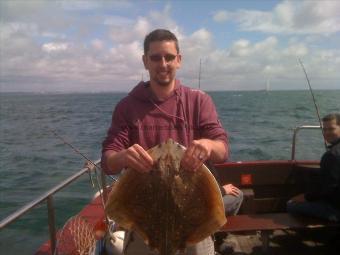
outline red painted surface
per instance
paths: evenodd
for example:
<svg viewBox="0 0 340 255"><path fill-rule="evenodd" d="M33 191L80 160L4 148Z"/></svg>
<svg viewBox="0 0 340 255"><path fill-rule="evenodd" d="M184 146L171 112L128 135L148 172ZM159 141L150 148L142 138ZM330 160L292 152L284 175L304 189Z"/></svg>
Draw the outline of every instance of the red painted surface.
<svg viewBox="0 0 340 255"><path fill-rule="evenodd" d="M252 185L253 183L252 178L252 174L242 174L241 177L241 184L244 185Z"/></svg>

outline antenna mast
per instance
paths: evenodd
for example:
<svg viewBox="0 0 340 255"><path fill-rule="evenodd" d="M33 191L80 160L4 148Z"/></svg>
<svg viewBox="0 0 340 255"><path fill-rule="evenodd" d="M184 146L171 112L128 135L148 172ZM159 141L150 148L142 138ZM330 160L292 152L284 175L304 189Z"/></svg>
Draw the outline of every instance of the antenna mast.
<svg viewBox="0 0 340 255"><path fill-rule="evenodd" d="M198 87L200 90L201 73L201 59L200 57L199 71L198 83Z"/></svg>

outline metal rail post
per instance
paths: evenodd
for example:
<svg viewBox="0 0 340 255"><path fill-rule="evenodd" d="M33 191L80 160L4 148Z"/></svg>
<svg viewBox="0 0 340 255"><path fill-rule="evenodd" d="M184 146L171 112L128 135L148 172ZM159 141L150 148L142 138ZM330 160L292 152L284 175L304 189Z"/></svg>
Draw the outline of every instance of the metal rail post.
<svg viewBox="0 0 340 255"><path fill-rule="evenodd" d="M53 202L53 197L52 195L47 197L47 201L48 217L48 222L50 238L51 246L51 254L55 254L56 244L56 236L55 217L55 212Z"/></svg>

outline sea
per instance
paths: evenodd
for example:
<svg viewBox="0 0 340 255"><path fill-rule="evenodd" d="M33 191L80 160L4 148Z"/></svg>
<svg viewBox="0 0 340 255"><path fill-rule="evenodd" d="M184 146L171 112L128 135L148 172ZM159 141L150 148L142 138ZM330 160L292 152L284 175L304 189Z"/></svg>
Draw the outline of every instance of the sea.
<svg viewBox="0 0 340 255"><path fill-rule="evenodd" d="M55 130L60 136L91 160L100 159L101 145L111 121L112 112L118 101L124 97L127 93L96 93L82 94L78 93L68 94L57 93L53 94L15 93L0 93L0 221L79 170L84 166L85 160L50 131ZM269 160L279 160L290 159L293 129L302 125L320 125L310 90L303 91L221 91L207 92L215 103L221 122L228 133L231 152L230 161ZM33 254L48 238L46 203L43 203L16 221L0 231L0 254ZM76 214L85 204L89 202L97 190L93 187L87 174L54 196L57 228L61 228L67 219ZM297 142L296 159L318 160L325 150L321 130L300 130ZM340 111L340 90L315 90L314 94L320 115Z"/></svg>

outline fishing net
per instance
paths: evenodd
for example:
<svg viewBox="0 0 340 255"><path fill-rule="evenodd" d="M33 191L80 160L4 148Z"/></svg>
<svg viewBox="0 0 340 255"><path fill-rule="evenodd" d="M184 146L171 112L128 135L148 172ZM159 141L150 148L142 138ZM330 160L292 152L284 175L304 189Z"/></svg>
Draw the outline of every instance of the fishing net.
<svg viewBox="0 0 340 255"><path fill-rule="evenodd" d="M89 223L82 216L76 215L68 220L61 230L58 232L57 237L56 254L61 255L87 255L91 254L95 246L95 236L93 230L93 226Z"/></svg>

